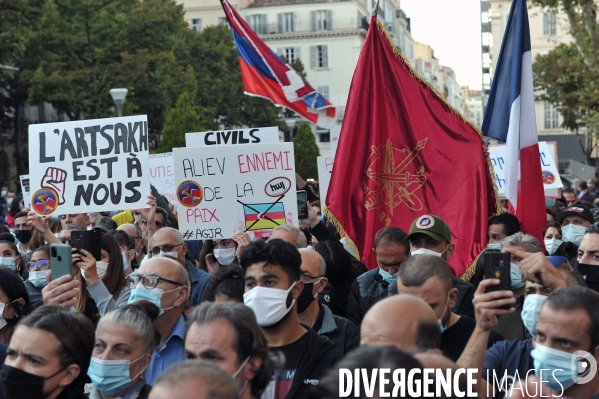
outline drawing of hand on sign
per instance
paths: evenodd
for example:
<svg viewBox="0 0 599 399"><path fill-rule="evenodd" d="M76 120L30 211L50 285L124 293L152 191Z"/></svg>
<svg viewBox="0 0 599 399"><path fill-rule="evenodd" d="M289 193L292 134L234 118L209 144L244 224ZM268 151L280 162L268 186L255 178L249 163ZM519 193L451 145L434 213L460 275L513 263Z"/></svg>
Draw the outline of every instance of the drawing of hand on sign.
<svg viewBox="0 0 599 399"><path fill-rule="evenodd" d="M67 172L61 169L50 167L47 168L45 176L42 178L41 187L46 188L53 189L57 193L59 197L59 204L61 205L65 203L64 195L65 191L65 183L67 176Z"/></svg>

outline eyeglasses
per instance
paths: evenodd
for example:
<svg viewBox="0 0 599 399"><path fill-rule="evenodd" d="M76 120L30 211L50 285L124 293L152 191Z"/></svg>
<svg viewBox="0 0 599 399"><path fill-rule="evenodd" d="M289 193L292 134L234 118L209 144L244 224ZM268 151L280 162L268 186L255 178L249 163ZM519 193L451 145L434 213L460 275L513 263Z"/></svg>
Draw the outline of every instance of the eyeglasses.
<svg viewBox="0 0 599 399"><path fill-rule="evenodd" d="M70 245L70 238L59 238L60 242L63 244L69 243Z"/></svg>
<svg viewBox="0 0 599 399"><path fill-rule="evenodd" d="M156 274L152 274L144 276L137 274L132 274L127 277L126 282L127 286L132 289L136 287L141 280L143 282L143 286L148 289L154 289L157 285L159 281L163 281L179 286L183 286L183 284L178 282L162 278Z"/></svg>
<svg viewBox="0 0 599 399"><path fill-rule="evenodd" d="M313 280L317 278L322 278L326 276L324 275L312 276L308 273L302 273L300 276L300 280L304 282L305 283L309 283Z"/></svg>
<svg viewBox="0 0 599 399"><path fill-rule="evenodd" d="M47 270L50 266L50 262L47 260L41 260L37 261L37 267L41 270ZM36 262L35 261L31 261L26 264L29 266L29 270L33 270L36 266Z"/></svg>
<svg viewBox="0 0 599 399"><path fill-rule="evenodd" d="M164 245L160 247L153 247L150 251L150 253L154 256L158 255L161 252L171 252L175 247L184 245L183 244L182 242L181 244L171 245Z"/></svg>

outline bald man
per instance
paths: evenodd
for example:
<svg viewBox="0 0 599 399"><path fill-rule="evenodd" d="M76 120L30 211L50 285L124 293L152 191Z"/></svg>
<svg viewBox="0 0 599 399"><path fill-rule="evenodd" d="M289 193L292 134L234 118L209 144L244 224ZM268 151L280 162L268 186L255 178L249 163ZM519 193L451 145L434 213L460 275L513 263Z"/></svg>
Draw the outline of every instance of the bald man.
<svg viewBox="0 0 599 399"><path fill-rule="evenodd" d="M211 276L210 274L196 267L190 260L186 258L187 249L187 245L184 241L180 232L173 228L165 227L156 231L152 236L150 244L149 257L156 257L169 256L178 259L182 264L186 265L191 281L191 294L189 300L189 305L193 307L200 304L204 289Z"/></svg>
<svg viewBox="0 0 599 399"><path fill-rule="evenodd" d="M144 237L140 227L134 224L130 223L126 223L119 226L116 230L121 230L126 232L130 236L134 239L135 243L135 258L134 258L136 266L140 264L144 256L144 250L146 245L146 241Z"/></svg>
<svg viewBox="0 0 599 399"><path fill-rule="evenodd" d="M225 372L211 362L193 360L180 363L172 367L159 377L149 395L149 399L165 399L180 398L211 399L215 398L222 399L235 399L239 398L238 388L232 378Z"/></svg>
<svg viewBox="0 0 599 399"><path fill-rule="evenodd" d="M159 345L153 350L152 360L145 373L146 384L153 385L157 377L171 365L184 360L185 321L183 314L186 308L190 292L190 282L188 273L184 266L177 260L166 257L157 257L148 260L134 273L128 277L132 290L129 304L139 300L148 300L160 308L160 314L153 323L161 338Z"/></svg>
<svg viewBox="0 0 599 399"><path fill-rule="evenodd" d="M307 240L305 235L299 228L289 225L281 225L272 230L272 234L269 240L274 239L280 239L293 245L298 249L307 247Z"/></svg>
<svg viewBox="0 0 599 399"><path fill-rule="evenodd" d="M381 300L368 310L361 325L361 345L372 346L392 346L413 354L434 350L438 351L441 344L441 334L436 314L426 302L414 296L405 294L399 294Z"/></svg>

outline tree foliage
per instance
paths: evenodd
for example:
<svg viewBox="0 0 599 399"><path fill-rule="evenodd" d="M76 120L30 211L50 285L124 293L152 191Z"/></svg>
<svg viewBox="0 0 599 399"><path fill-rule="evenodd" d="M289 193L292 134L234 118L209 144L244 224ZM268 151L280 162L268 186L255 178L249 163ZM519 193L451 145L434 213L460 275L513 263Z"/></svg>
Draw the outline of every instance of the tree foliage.
<svg viewBox="0 0 599 399"><path fill-rule="evenodd" d="M298 132L292 140L294 145L295 167L298 174L304 178L318 178L317 161L316 157L320 155L319 149L314 136L311 130L310 125L306 122L301 122L298 127Z"/></svg>
<svg viewBox="0 0 599 399"><path fill-rule="evenodd" d="M158 144L157 153L171 152L173 148L180 147L185 147L185 133L203 131L204 128L199 115L192 103L190 96L186 91L179 98L175 107L168 112L162 131L162 138Z"/></svg>

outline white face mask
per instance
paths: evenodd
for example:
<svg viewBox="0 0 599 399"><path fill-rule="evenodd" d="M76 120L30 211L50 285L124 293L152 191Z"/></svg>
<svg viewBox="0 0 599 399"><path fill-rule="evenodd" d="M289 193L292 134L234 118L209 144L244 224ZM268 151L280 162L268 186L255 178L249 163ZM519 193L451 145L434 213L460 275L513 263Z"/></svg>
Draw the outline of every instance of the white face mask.
<svg viewBox="0 0 599 399"><path fill-rule="evenodd" d="M545 246L549 255L553 255L557 250L559 246L563 243L563 241L553 238L554 239L544 240L544 242Z"/></svg>
<svg viewBox="0 0 599 399"><path fill-rule="evenodd" d="M578 226L571 223L562 228L562 237L564 242L571 242L576 245L579 246L585 234L586 228L582 226Z"/></svg>
<svg viewBox="0 0 599 399"><path fill-rule="evenodd" d="M443 254L447 249L447 247L443 252L439 253L425 248L421 248L414 251L411 251L411 255L431 255L441 257Z"/></svg>
<svg viewBox="0 0 599 399"><path fill-rule="evenodd" d="M5 257L0 257L0 266L3 266L8 268L14 271L16 271L16 256L15 258Z"/></svg>
<svg viewBox="0 0 599 399"><path fill-rule="evenodd" d="M295 281L292 286L287 290L273 288L269 288L256 286L244 294L244 304L252 309L256 316L259 327L268 327L273 325L280 321L291 309L295 302L295 298L287 309L286 305L287 299L289 293L295 285Z"/></svg>
<svg viewBox="0 0 599 399"><path fill-rule="evenodd" d="M236 258L236 248L230 248L226 249L215 249L213 250L213 254L216 259L221 265L226 266L227 266L233 263L233 262Z"/></svg>
<svg viewBox="0 0 599 399"><path fill-rule="evenodd" d="M7 200L6 198L7 205L10 206L11 206L12 202L14 198L8 198Z"/></svg>
<svg viewBox="0 0 599 399"><path fill-rule="evenodd" d="M176 252L175 251L167 252L159 251L161 252L157 255L154 255L160 257L168 256L174 258L178 258L178 255L182 248L182 245L180 250Z"/></svg>
<svg viewBox="0 0 599 399"><path fill-rule="evenodd" d="M107 272L107 269L109 265L109 263L104 262L100 261L96 261L96 270L98 277L100 280L104 278ZM88 279L83 269L81 269L81 273L83 277L87 282L89 280Z"/></svg>
<svg viewBox="0 0 599 399"><path fill-rule="evenodd" d="M487 248L493 250L501 250L501 243L488 243Z"/></svg>
<svg viewBox="0 0 599 399"><path fill-rule="evenodd" d="M7 192L6 190L2 190L1 192L0 190L0 197L6 197L7 193Z"/></svg>
<svg viewBox="0 0 599 399"><path fill-rule="evenodd" d="M129 263L127 257L127 252L122 252L123 264L124 270L125 270L129 267Z"/></svg>

